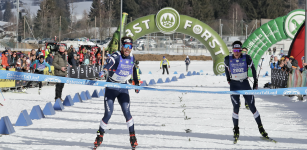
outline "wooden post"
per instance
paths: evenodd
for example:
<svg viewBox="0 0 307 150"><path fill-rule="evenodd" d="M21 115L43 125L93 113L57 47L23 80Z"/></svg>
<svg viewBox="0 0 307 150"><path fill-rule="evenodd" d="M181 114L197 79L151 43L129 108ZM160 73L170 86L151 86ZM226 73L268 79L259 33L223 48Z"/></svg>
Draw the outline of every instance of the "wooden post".
<svg viewBox="0 0 307 150"><path fill-rule="evenodd" d="M104 60L105 52L105 48L103 46L102 59L102 66L104 66Z"/></svg>
<svg viewBox="0 0 307 150"><path fill-rule="evenodd" d="M60 24L59 37L59 43L61 40L61 15L60 17Z"/></svg>
<svg viewBox="0 0 307 150"><path fill-rule="evenodd" d="M24 17L24 40L25 38L25 15Z"/></svg>

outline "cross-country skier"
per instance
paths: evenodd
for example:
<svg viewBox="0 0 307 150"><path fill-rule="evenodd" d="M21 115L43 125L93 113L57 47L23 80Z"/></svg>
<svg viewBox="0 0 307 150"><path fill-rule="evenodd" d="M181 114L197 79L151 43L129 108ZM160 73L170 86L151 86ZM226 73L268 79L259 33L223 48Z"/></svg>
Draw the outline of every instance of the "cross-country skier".
<svg viewBox="0 0 307 150"><path fill-rule="evenodd" d="M254 88L254 90L258 88L258 81L256 71L252 60L250 56L246 54L242 54L242 44L240 41L236 41L232 44L233 50L233 54L225 57L224 61L225 65L225 71L227 78L227 80L230 86L230 91L243 90L251 90L251 88L248 81L248 68L251 68L254 80L253 90ZM234 127L233 129L235 141L235 144L239 137L239 113L240 101L239 99L240 95L231 95L231 99L233 106L233 113L232 115ZM253 95L243 95L245 99L245 100L249 106L250 110L253 114L256 121L258 125L259 131L262 136L268 139L268 135L265 131L262 124L261 120L260 115L255 106L255 100Z"/></svg>
<svg viewBox="0 0 307 150"><path fill-rule="evenodd" d="M94 143L95 147L99 146L103 140L103 136L107 127L108 122L111 116L113 111L115 98L117 98L120 105L123 113L126 119L127 126L130 134L130 143L133 149L138 145L137 140L135 136L134 126L134 122L130 112L130 98L129 94L128 89L107 87L105 93L104 99L104 103L105 111L104 116L100 122L99 130L97 131L97 135L96 139ZM109 59L103 71L99 73L100 77L107 76L107 82L126 84L128 79L131 78L131 74L133 73L134 60L134 56L131 56L130 54L132 50L132 45L133 41L131 37L124 37L121 39L122 45L121 50L121 54L113 58ZM134 82L138 82L137 78L134 78Z"/></svg>
<svg viewBox="0 0 307 150"><path fill-rule="evenodd" d="M40 55L39 58L39 60L37 60L33 61L31 65L30 66L31 70L36 63L36 68L34 73L39 74L44 74L44 71L45 67L48 67L49 71L49 73L51 73L51 69L50 65L46 62L44 60L45 57L42 55ZM42 86L42 82L40 81L39 83L38 81L39 87L38 93L40 94ZM31 81L29 82L28 82L24 89L24 91L29 88L31 83L33 82Z"/></svg>
<svg viewBox="0 0 307 150"><path fill-rule="evenodd" d="M162 72L163 76L166 69L167 73L168 75L169 73L167 66L167 64L170 69L169 61L165 58L167 57L163 56L163 60L161 60L160 67L161 70L163 67L163 74Z"/></svg>

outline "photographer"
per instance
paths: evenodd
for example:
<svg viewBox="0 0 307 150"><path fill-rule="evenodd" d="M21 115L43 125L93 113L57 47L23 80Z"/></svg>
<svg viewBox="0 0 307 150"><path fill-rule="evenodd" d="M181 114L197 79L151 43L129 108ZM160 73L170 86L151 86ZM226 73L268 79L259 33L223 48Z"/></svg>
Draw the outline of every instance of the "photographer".
<svg viewBox="0 0 307 150"><path fill-rule="evenodd" d="M271 64L271 67L269 68L274 69L281 69L281 68L278 64L278 57L276 56L275 55L274 60Z"/></svg>
<svg viewBox="0 0 307 150"><path fill-rule="evenodd" d="M64 46L60 46L59 51L55 53L54 59L52 64L54 67L54 72L56 76L60 76L63 77L67 76L67 58L64 52L65 52L65 48ZM56 83L55 96L55 100L59 98L60 98L62 102L64 100L61 98L62 94L63 86L64 88L64 83Z"/></svg>

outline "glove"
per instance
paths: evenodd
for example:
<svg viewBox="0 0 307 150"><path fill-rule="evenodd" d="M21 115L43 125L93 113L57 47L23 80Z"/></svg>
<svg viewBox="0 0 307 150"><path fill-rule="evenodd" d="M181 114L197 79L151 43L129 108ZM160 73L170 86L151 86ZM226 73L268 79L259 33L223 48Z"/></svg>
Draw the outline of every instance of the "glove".
<svg viewBox="0 0 307 150"><path fill-rule="evenodd" d="M227 80L227 81L230 86L230 81L232 80L228 79Z"/></svg>
<svg viewBox="0 0 307 150"><path fill-rule="evenodd" d="M135 93L139 93L141 91L139 89L135 89Z"/></svg>
<svg viewBox="0 0 307 150"><path fill-rule="evenodd" d="M108 71L104 70L100 72L99 73L99 77L101 78L106 77L106 79L108 75Z"/></svg>
<svg viewBox="0 0 307 150"><path fill-rule="evenodd" d="M128 81L131 85L132 83L132 79L129 79Z"/></svg>
<svg viewBox="0 0 307 150"><path fill-rule="evenodd" d="M52 71L49 71L49 73L52 73Z"/></svg>
<svg viewBox="0 0 307 150"><path fill-rule="evenodd" d="M256 79L255 81L254 79L253 90L257 90L258 88L258 79Z"/></svg>
<svg viewBox="0 0 307 150"><path fill-rule="evenodd" d="M160 69L162 69L161 66Z"/></svg>
<svg viewBox="0 0 307 150"><path fill-rule="evenodd" d="M169 67L170 69L170 66Z"/></svg>

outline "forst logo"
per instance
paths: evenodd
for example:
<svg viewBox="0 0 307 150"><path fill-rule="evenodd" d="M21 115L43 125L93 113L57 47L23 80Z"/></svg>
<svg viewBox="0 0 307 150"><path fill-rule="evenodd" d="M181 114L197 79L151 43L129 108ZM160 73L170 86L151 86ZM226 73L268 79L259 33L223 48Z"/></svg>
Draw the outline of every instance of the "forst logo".
<svg viewBox="0 0 307 150"><path fill-rule="evenodd" d="M285 32L288 36L289 38L293 39L295 36L297 32L303 23L304 23L305 19L305 14L304 10L300 9L299 10L295 10L289 13L285 20L284 29L285 27Z"/></svg>
<svg viewBox="0 0 307 150"><path fill-rule="evenodd" d="M156 25L161 32L165 34L171 34L175 32L176 31L180 24L180 16L178 12L175 9L171 8L164 8L157 13L156 18Z"/></svg>

